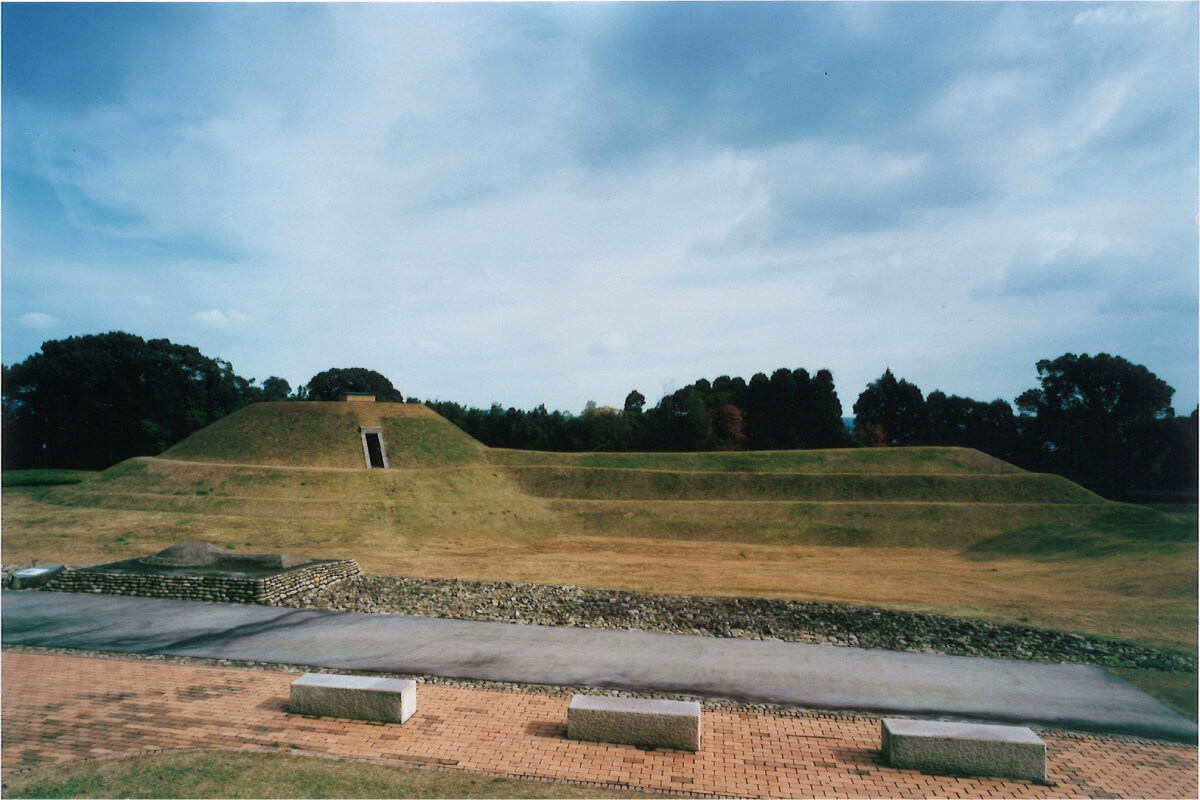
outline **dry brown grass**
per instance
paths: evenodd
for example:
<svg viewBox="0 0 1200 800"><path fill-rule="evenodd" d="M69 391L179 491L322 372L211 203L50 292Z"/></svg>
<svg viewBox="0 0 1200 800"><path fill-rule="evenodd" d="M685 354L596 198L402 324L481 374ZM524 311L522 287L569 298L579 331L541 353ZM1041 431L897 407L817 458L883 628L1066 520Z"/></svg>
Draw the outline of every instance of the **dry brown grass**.
<svg viewBox="0 0 1200 800"><path fill-rule="evenodd" d="M876 547L754 543L590 535L568 515L525 521L506 507L463 510L448 505L443 511L446 523L413 525L191 514L174 512L70 507L39 502L35 490L18 489L5 492L3 550L5 563L100 563L152 553L183 540L203 540L245 551L287 550L314 557L354 557L370 573L560 583L655 592L806 599L920 610L1110 636L1148 645L1188 650L1196 647L1196 545L1159 545L1140 555L1123 550L1086 558L974 558L960 550L925 547Z"/></svg>
<svg viewBox="0 0 1200 800"><path fill-rule="evenodd" d="M1166 565L1130 563L1125 559L1079 563L1017 559L980 562L951 551L921 549L753 545L722 542L691 542L580 536L499 544L491 537L426 544L399 559L377 558L375 570L381 573L573 584L655 592L805 599L926 611L1114 637L1153 646L1192 649L1196 646L1195 563L1183 558Z"/></svg>

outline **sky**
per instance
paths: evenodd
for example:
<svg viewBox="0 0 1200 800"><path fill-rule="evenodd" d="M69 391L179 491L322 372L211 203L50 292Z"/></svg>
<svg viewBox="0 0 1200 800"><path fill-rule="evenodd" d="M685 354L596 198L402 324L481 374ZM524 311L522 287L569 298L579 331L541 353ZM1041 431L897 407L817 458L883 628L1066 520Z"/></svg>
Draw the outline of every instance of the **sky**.
<svg viewBox="0 0 1200 800"><path fill-rule="evenodd" d="M365 367L385 374L406 397L579 412L590 402L619 407L634 388L650 402L700 379L800 368L832 371L844 414L885 368L923 389L991 401L1038 387L1038 360L1106 352L1145 366L1173 387L1177 415L1197 407L1200 142L1197 3L708 3L2 4L2 12L1 346L4 365L22 362L48 340L117 330L194 346L248 378L284 377L295 388L329 367Z"/></svg>

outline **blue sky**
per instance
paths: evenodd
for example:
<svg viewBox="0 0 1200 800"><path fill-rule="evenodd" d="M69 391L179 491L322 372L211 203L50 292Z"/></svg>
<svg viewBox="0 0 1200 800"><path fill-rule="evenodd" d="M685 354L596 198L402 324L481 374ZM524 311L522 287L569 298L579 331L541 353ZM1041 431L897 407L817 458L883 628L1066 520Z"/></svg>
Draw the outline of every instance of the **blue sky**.
<svg viewBox="0 0 1200 800"><path fill-rule="evenodd" d="M1174 387L1177 414L1197 407L1198 259L1198 7L1196 3L831 3L231 4L3 4L2 348L5 365L22 361L49 339L116 330L193 345L247 377L283 376L296 387L327 367L363 366L383 372L406 396L579 412L588 401L617 406L636 388L651 401L696 379L796 368L831 369L847 416L860 391L887 368L925 390L1007 401L1037 384L1036 361L1064 354L1109 352L1143 364Z"/></svg>

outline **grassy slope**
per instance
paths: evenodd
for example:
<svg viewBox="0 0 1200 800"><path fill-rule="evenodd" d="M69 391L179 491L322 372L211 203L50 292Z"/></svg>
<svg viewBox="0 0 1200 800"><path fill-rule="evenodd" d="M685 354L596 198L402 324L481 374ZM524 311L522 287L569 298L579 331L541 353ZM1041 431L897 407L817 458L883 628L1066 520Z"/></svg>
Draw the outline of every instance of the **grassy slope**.
<svg viewBox="0 0 1200 800"><path fill-rule="evenodd" d="M1060 478L1029 473L975 451L951 448L684 454L561 454L486 449L423 406L392 404L280 403L251 406L178 444L158 458L130 460L75 486L6 489L4 561L95 563L143 554L192 538L248 550L284 549L317 557L355 557L371 572L576 583L642 590L806 598L927 609L1118 636L1150 644L1192 647L1195 643L1195 524L1142 507L1109 503ZM357 430L360 425L380 425L393 469L367 471Z"/></svg>
<svg viewBox="0 0 1200 800"><path fill-rule="evenodd" d="M975 450L950 447L922 447L918 448L900 448L688 453L557 453L496 449L486 450L487 458L494 464L512 466L543 466L711 472L760 472L864 474L1022 474L1022 469Z"/></svg>
<svg viewBox="0 0 1200 800"><path fill-rule="evenodd" d="M359 426L381 427L392 468L484 465L484 447L422 404L279 402L253 404L196 433L162 453L162 459L231 464L334 468L361 470L365 466Z"/></svg>
<svg viewBox="0 0 1200 800"><path fill-rule="evenodd" d="M540 466L536 467L504 467L533 495L556 498L632 500L697 500L850 502L983 503L1098 503L1100 499L1077 485L1054 475L1016 474L1009 475L779 472L716 472Z"/></svg>

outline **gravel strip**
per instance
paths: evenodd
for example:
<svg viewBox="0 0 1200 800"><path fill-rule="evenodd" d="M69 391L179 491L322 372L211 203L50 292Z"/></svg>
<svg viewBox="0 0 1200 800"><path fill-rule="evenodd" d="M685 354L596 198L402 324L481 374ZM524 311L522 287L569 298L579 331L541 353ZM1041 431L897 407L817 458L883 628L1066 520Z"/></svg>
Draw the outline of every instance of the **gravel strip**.
<svg viewBox="0 0 1200 800"><path fill-rule="evenodd" d="M394 577L364 574L278 603L285 607L412 615L453 619L618 630L631 629L688 635L761 639L903 651L1196 673L1196 655L1181 655L1097 637L929 614L791 600L670 595L543 584ZM4 585L23 565L2 565Z"/></svg>
<svg viewBox="0 0 1200 800"><path fill-rule="evenodd" d="M1117 641L1060 632L919 613L790 600L669 595L540 584L432 579L364 575L282 602L284 606L583 628L634 629L678 634L778 640L831 645L1061 663L1074 663L1196 673L1196 657L1164 652Z"/></svg>

